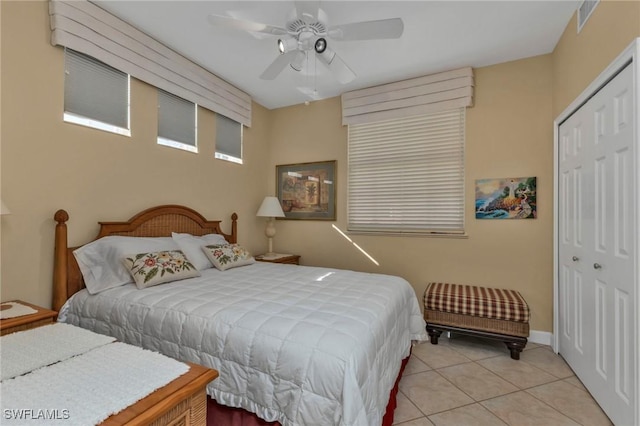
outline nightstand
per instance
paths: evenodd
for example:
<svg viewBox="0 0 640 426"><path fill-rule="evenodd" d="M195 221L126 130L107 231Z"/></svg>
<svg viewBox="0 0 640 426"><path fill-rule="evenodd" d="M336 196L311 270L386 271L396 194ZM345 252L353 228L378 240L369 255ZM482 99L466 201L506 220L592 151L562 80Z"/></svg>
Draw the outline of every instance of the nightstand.
<svg viewBox="0 0 640 426"><path fill-rule="evenodd" d="M299 265L300 255L286 254L275 254L275 256L269 257L265 257L265 255L260 255L254 257L258 261L274 263Z"/></svg>
<svg viewBox="0 0 640 426"><path fill-rule="evenodd" d="M0 335L3 335L11 333L30 329L45 325L54 323L57 317L57 312L18 300L10 302L16 302L36 310L35 313L20 316L12 318L0 319ZM8 302L2 302L1 305Z"/></svg>

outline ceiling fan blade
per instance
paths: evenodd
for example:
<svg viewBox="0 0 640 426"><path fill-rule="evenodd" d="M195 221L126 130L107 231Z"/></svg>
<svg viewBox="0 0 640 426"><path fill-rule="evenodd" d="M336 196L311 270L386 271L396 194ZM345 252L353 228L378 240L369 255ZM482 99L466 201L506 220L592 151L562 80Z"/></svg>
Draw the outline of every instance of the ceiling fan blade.
<svg viewBox="0 0 640 426"><path fill-rule="evenodd" d="M211 25L219 27L223 27L250 32L257 32L275 35L283 35L287 34L287 30L284 28L274 26L255 22L241 20L225 16L210 14L208 16L208 20Z"/></svg>
<svg viewBox="0 0 640 426"><path fill-rule="evenodd" d="M401 17L381 20L359 22L333 26L329 28L327 32L329 37L336 40L354 41L359 40L388 39L400 38L403 33L404 25Z"/></svg>
<svg viewBox="0 0 640 426"><path fill-rule="evenodd" d="M280 54L265 70L260 76L261 79L272 80L276 78L283 70L296 56L298 51L294 50L295 51L288 52L284 54Z"/></svg>
<svg viewBox="0 0 640 426"><path fill-rule="evenodd" d="M356 75L336 53L328 48L322 53L317 53L316 55L319 61L327 66L338 81L343 84L347 84L355 79Z"/></svg>
<svg viewBox="0 0 640 426"><path fill-rule="evenodd" d="M294 2L297 15L297 17L301 19L307 23L311 23L315 22L318 18L318 9L319 9L317 1L308 1L300 0Z"/></svg>

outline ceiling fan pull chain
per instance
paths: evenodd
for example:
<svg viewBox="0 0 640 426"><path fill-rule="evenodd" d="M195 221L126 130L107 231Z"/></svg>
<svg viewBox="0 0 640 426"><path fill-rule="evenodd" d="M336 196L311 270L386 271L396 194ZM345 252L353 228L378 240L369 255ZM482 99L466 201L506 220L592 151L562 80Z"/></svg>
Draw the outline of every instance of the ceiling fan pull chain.
<svg viewBox="0 0 640 426"><path fill-rule="evenodd" d="M309 85L309 52L306 52L307 56L307 62L304 67L305 71L307 71L307 75L304 76L304 77L306 81L305 83L308 87Z"/></svg>

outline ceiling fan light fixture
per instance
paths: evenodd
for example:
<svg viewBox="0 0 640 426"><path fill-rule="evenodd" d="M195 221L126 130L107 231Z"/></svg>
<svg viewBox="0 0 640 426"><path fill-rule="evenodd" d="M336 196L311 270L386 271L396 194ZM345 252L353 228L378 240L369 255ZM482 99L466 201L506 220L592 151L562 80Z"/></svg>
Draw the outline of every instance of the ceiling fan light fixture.
<svg viewBox="0 0 640 426"><path fill-rule="evenodd" d="M297 49L298 45L298 41L295 38L291 37L290 38L278 39L277 44L280 54L283 54L291 51Z"/></svg>
<svg viewBox="0 0 640 426"><path fill-rule="evenodd" d="M334 59L336 55L335 51L331 50L332 49L325 48L325 50L324 51L320 53L320 51L318 54L323 61L324 62L328 65L330 65Z"/></svg>
<svg viewBox="0 0 640 426"><path fill-rule="evenodd" d="M306 56L305 52L301 51L298 51L298 52L294 58L291 62L290 65L292 69L299 72L302 69Z"/></svg>
<svg viewBox="0 0 640 426"><path fill-rule="evenodd" d="M327 43L326 39L321 37L321 38L316 39L314 47L315 51L319 54L323 53L326 49L327 47Z"/></svg>

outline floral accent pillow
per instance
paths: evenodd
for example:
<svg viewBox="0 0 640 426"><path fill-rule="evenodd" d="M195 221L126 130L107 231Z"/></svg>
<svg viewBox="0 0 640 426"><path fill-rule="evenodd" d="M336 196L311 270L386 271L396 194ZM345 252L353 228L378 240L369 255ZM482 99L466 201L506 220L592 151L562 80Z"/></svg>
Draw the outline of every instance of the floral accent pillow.
<svg viewBox="0 0 640 426"><path fill-rule="evenodd" d="M135 281L138 288L142 289L164 283L193 277L200 276L199 272L180 250L163 251L137 254L125 256L124 261L125 266L128 270Z"/></svg>
<svg viewBox="0 0 640 426"><path fill-rule="evenodd" d="M208 245L221 245L228 244L223 235L217 234L209 234L201 236L195 236L190 234L173 232L172 235L173 240L177 243L178 247L190 260L197 269L201 271L205 269L212 268L212 264L203 251L201 247Z"/></svg>
<svg viewBox="0 0 640 426"><path fill-rule="evenodd" d="M247 250L236 244L219 244L217 245L208 245L202 248L209 259L216 268L223 271L232 268L252 264L256 261Z"/></svg>

